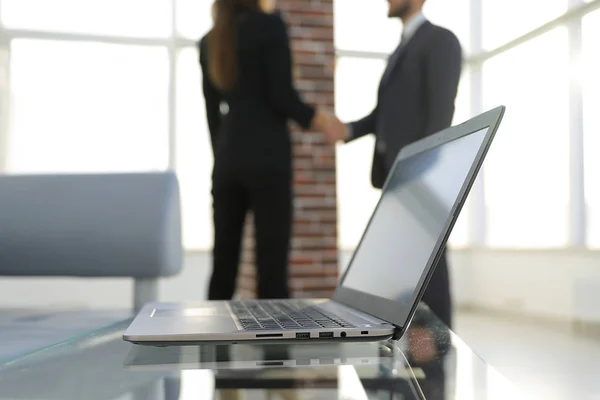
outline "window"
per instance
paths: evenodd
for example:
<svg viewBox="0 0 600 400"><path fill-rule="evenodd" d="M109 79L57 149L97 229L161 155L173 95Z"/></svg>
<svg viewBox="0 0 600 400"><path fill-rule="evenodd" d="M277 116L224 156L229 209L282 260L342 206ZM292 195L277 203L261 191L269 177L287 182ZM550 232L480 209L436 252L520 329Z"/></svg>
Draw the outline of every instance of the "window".
<svg viewBox="0 0 600 400"><path fill-rule="evenodd" d="M488 50L498 47L539 26L556 18L567 11L568 4L568 0L481 0L483 9L483 19L482 23L483 31L483 47Z"/></svg>
<svg viewBox="0 0 600 400"><path fill-rule="evenodd" d="M484 173L487 214L487 244L491 246L538 247L565 246L568 233L569 172L569 71L567 47L567 29L561 27L485 62L483 68L484 109L489 109L502 104L507 106L506 114L487 159Z"/></svg>
<svg viewBox="0 0 600 400"><path fill-rule="evenodd" d="M25 0L2 0L0 13L3 25L8 28L31 30L65 32L134 37L168 37L171 33L171 6L169 0Z"/></svg>
<svg viewBox="0 0 600 400"><path fill-rule="evenodd" d="M202 92L202 77L196 47L185 47L178 52L176 66L176 144L176 169L180 184L182 207L182 222L184 247L189 250L205 251L211 249L213 244L213 231L211 181L213 157L205 111L204 98ZM176 4L176 19L177 33L183 37L195 41L199 40L212 26L211 8L213 0L174 0Z"/></svg>
<svg viewBox="0 0 600 400"><path fill-rule="evenodd" d="M212 246L211 186L212 152L205 118L198 55L193 43L206 33L212 24L210 0L0 0L0 35L3 39L0 55L0 149L7 157L0 157L0 168L12 173L111 172L165 170L169 162L169 135L176 134L175 165L181 184L184 239L186 249L205 250ZM481 26L484 50L494 49L554 19L579 2L568 0L481 0L482 21L473 21L472 0L426 1L424 13L433 22L456 33L465 51L466 63L457 98L454 125L472 117L472 109L488 109L504 103L508 109L481 175L485 199L469 197L449 240L449 247L461 247L471 245L470 224L485 220L486 244L493 247L554 247L567 245L570 192L569 155L569 124L569 73L576 72L583 96L585 156L585 195L587 210L587 246L600 249L600 161L594 150L600 147L600 73L600 53L596 38L600 37L600 10L583 16L583 49L580 63L570 67L567 24L490 58L486 52L470 59L472 28ZM370 178L374 139L372 135L337 148L339 208L338 216L340 248L355 248L380 195L371 185ZM387 1L334 0L335 46L339 50L390 54L399 44L401 21L389 18ZM336 70L336 111L343 121L352 121L368 114L374 108L379 80L386 62L376 53L371 58L341 57ZM175 65L175 103L169 95L170 65ZM472 104L470 83L473 78L475 96L481 84L483 104ZM485 204L485 214L472 208L472 203ZM174 118L175 133L169 131L169 118ZM483 70L471 79L469 70Z"/></svg>
<svg viewBox="0 0 600 400"><path fill-rule="evenodd" d="M0 150L6 151L7 158L2 157L0 168L12 173L99 172L113 172L166 170L169 166L169 134L176 134L175 162L181 186L184 244L187 249L208 249L212 244L212 228L210 186L212 154L205 118L197 51L193 45L212 25L210 10L213 0L91 0L83 2L72 0L1 0L1 37L7 30L10 55L10 73L5 75L4 50L2 54L0 84L10 89L10 95L3 94L0 99L2 117L10 108L12 118L2 118L0 137ZM169 46L175 44L175 101L171 106ZM173 116L177 132L170 133L169 121ZM176 35L173 36L172 22L175 9Z"/></svg>
<svg viewBox="0 0 600 400"><path fill-rule="evenodd" d="M459 83L457 95L455 103L455 110L452 125L455 125L463 122L469 119L473 116L471 110L471 74L469 66L465 65L463 68L461 78Z"/></svg>
<svg viewBox="0 0 600 400"><path fill-rule="evenodd" d="M186 38L197 40L201 38L212 26L212 19L211 8L214 0L174 0L177 2L176 15L177 30L180 35Z"/></svg>
<svg viewBox="0 0 600 400"><path fill-rule="evenodd" d="M379 198L380 192L371 186L371 166L374 147L374 139L371 135L346 144L339 145L337 149L337 177L339 246L344 249L353 249L358 243ZM385 61L376 59L367 59L343 57L339 59L336 67L335 84L335 96L336 112L342 121L348 122L356 120L369 114L375 108L378 85L385 66ZM361 79L355 78L361 75Z"/></svg>
<svg viewBox="0 0 600 400"><path fill-rule="evenodd" d="M348 50L391 53L398 45L400 40L400 23L398 19L388 19L388 6L386 1L334 0L334 9L335 45L337 49Z"/></svg>
<svg viewBox="0 0 600 400"><path fill-rule="evenodd" d="M168 163L168 61L166 48L128 45L25 39L14 39L11 44L12 127L8 139L7 169L12 172L81 172L165 170Z"/></svg>
<svg viewBox="0 0 600 400"><path fill-rule="evenodd" d="M388 16L388 4L384 1L376 1L334 0L335 38L336 49L390 53L399 45L401 29L401 22L395 18L391 20ZM458 36L464 49L468 53L470 43L469 0L460 0L452 2L440 1L425 2L424 14L434 23L445 27L451 30ZM370 27L367 29L357 29L357 25Z"/></svg>
<svg viewBox="0 0 600 400"><path fill-rule="evenodd" d="M588 240L588 246L595 248L600 248L600 157L598 157L598 149L600 149L600 116L598 112L600 108L600 48L597 43L600 36L600 11L596 11L583 18L583 53L579 71L579 80L583 90L585 161L585 187L587 208Z"/></svg>
<svg viewBox="0 0 600 400"><path fill-rule="evenodd" d="M213 163L209 132L205 116L204 98L202 94L202 80L197 50L193 48L185 48L178 54L177 63L177 101L177 130L176 169L179 178L182 202L183 240L185 248L193 250L206 250L212 248L212 199L210 195L212 163Z"/></svg>

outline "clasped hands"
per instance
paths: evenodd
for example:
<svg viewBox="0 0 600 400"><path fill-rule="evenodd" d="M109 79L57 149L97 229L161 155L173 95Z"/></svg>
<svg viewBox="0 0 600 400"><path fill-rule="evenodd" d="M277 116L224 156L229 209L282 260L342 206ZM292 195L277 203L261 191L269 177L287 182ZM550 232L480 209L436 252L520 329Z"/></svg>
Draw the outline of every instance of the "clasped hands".
<svg viewBox="0 0 600 400"><path fill-rule="evenodd" d="M339 141L345 141L348 137L348 131L347 126L343 123L334 115L332 115L322 110L318 110L313 120L313 128L318 131L324 134L329 144L333 145Z"/></svg>

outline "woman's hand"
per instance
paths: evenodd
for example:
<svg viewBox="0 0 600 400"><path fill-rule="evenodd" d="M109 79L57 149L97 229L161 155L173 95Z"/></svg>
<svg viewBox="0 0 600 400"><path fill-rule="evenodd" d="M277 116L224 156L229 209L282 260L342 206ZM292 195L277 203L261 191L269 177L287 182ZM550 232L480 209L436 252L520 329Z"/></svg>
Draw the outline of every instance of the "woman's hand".
<svg viewBox="0 0 600 400"><path fill-rule="evenodd" d="M313 119L312 128L317 131L324 133L329 144L334 145L335 143L346 139L348 135L348 131L346 125L341 122L337 117L319 109L318 108Z"/></svg>

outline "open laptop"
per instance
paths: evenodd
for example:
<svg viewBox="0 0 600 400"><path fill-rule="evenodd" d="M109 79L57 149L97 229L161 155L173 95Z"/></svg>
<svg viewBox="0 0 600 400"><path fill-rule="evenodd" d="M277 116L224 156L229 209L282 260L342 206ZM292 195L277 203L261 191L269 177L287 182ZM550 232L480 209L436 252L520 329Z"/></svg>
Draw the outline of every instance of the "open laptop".
<svg viewBox="0 0 600 400"><path fill-rule="evenodd" d="M401 337L409 325L434 270L435 266L493 139L504 113L505 107L501 106L480 115L464 123L447 129L406 146L398 155L383 187L382 194L357 248L331 299L307 299L234 301L211 301L191 303L149 303L143 307L123 335L124 340L140 344L169 345L204 342L230 342L296 340L316 341L323 340L351 341Z"/></svg>

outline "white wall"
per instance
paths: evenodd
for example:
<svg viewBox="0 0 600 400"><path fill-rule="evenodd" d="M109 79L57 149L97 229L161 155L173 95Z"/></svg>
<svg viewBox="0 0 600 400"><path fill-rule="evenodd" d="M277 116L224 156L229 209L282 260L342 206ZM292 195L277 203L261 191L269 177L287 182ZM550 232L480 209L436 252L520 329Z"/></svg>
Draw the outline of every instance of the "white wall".
<svg viewBox="0 0 600 400"><path fill-rule="evenodd" d="M453 251L450 256L452 275L452 287L456 305L462 307L478 308L506 312L513 312L550 318L579 320L600 323L600 252L567 250L519 251L474 249ZM123 308L131 305L132 287L129 279L15 278L0 278L0 308L78 307L95 308ZM191 253L186 255L184 271L177 277L162 280L160 293L161 299L170 301L201 300L206 297L207 281L210 271L209 256L205 253ZM340 270L344 269L350 256L350 252L342 252L340 260Z"/></svg>
<svg viewBox="0 0 600 400"><path fill-rule="evenodd" d="M459 304L501 311L514 311L522 314L535 315L552 319L568 319L592 322L596 323L600 322L600 252L581 250L541 250L511 251L507 250L497 251L478 249L469 251L455 252L454 256L460 256L460 270L453 270L454 285L469 287L469 291L463 294L459 291L455 292Z"/></svg>

